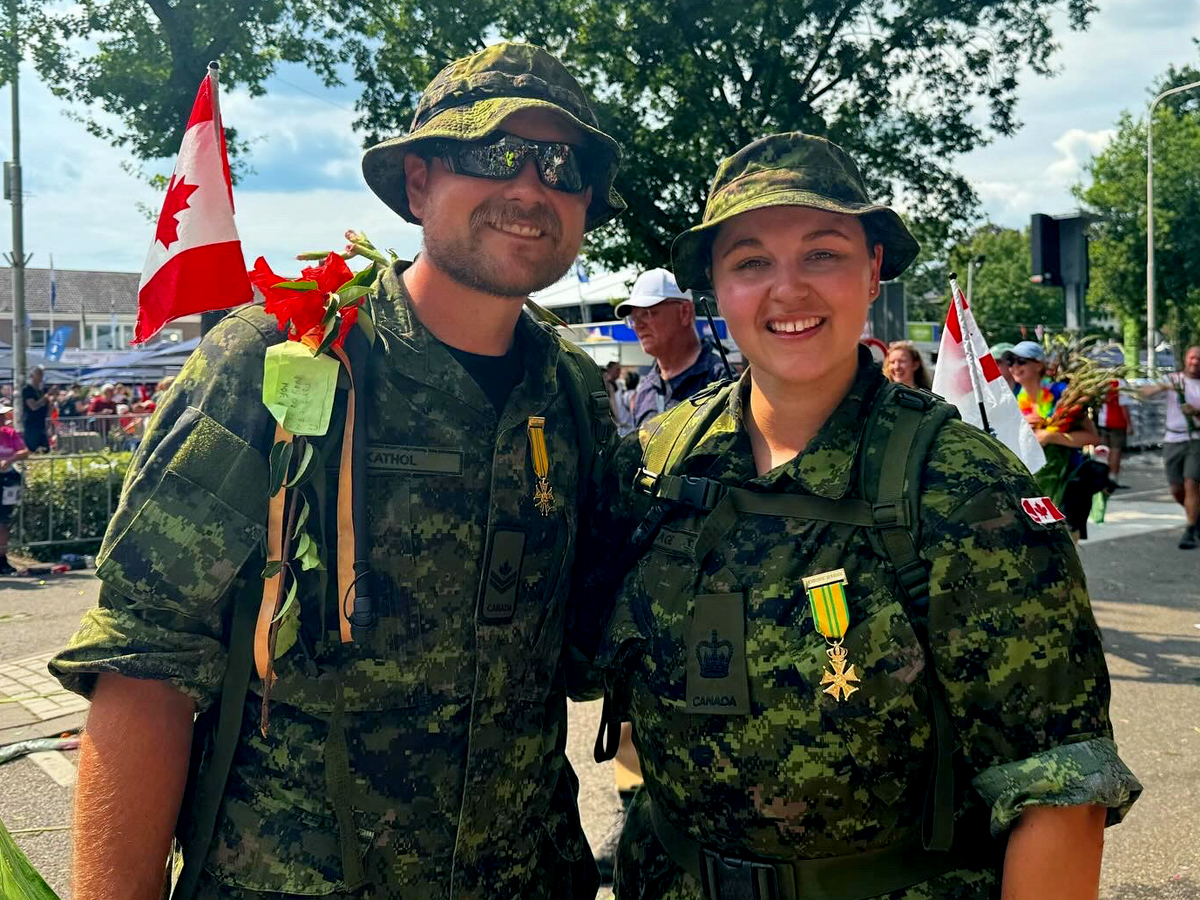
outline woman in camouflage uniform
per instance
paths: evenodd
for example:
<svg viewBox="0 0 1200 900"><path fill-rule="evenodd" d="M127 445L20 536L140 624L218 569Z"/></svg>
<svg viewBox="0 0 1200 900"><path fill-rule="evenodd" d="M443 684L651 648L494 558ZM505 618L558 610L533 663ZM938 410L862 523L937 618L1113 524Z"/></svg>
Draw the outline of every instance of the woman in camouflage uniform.
<svg viewBox="0 0 1200 900"><path fill-rule="evenodd" d="M701 224L674 241L674 270L681 287L712 290L750 369L739 382L685 403L623 455L621 518L641 525L631 542L642 554L626 577L600 647L608 688L607 724L631 718L645 779L622 836L615 881L617 897L728 900L964 900L968 898L1096 898L1104 826L1121 820L1141 788L1117 754L1108 717L1109 680L1078 557L1065 527L1042 502L1035 481L1011 453L926 393L889 383L857 344L880 281L899 276L919 249L896 212L869 202L860 174L843 150L825 140L796 133L761 138L721 163Z"/></svg>

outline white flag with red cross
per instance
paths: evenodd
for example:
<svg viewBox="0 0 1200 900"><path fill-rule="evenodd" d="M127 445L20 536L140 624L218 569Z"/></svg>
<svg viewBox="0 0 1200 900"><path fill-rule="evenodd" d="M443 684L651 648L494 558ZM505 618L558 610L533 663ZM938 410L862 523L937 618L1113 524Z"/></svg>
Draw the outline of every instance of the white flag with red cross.
<svg viewBox="0 0 1200 900"><path fill-rule="evenodd" d="M142 343L156 334L168 322L178 317L238 306L250 301L253 295L234 219L232 188L224 137L216 101L216 87L212 73L204 78L197 94L139 284L139 309L133 344Z"/></svg>
<svg viewBox="0 0 1200 900"><path fill-rule="evenodd" d="M932 391L958 407L963 420L979 428L984 428L980 405L985 409L989 427L996 437L1021 459L1031 473L1037 472L1045 463L1045 455L1031 428L1022 415L1012 391L987 347L964 297L959 291L958 298L964 320L961 327L955 302L951 302L941 338ZM973 379L963 337L971 342L976 369Z"/></svg>

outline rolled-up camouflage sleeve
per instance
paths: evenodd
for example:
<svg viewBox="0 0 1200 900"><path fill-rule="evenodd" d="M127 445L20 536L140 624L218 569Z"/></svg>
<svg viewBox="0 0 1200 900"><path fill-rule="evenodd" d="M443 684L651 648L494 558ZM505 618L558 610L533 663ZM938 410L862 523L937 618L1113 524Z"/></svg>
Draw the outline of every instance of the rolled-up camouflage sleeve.
<svg viewBox="0 0 1200 900"><path fill-rule="evenodd" d="M101 673L168 681L204 710L218 698L225 667L230 598L260 556L265 530L268 470L265 457L274 429L260 396L265 346L279 338L261 310L252 309L230 315L208 335L189 359L153 416L122 487L122 495L98 556L97 574L102 583L98 605L87 613L68 645L50 661L49 670L68 689L89 697Z"/></svg>
<svg viewBox="0 0 1200 900"><path fill-rule="evenodd" d="M922 493L922 554L930 564L929 641L937 678L948 701L958 743L973 774L973 786L990 807L992 834L1005 833L1027 807L1094 804L1108 807L1108 824L1119 822L1140 793L1141 785L1117 754L1108 713L1110 683L1098 628L1091 610L1080 560L1064 522L1038 523L1021 502L1041 495L1030 473L1005 448L972 427L956 422L946 427L930 455Z"/></svg>

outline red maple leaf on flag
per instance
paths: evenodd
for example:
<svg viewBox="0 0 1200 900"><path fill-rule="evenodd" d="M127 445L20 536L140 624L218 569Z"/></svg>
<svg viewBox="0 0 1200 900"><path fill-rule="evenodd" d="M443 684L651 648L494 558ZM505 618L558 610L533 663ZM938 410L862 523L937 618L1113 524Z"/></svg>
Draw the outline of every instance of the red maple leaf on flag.
<svg viewBox="0 0 1200 900"><path fill-rule="evenodd" d="M166 249L179 240L177 215L189 207L189 198L198 189L198 185L187 185L183 176L177 178L173 174L156 229L156 239L161 242Z"/></svg>

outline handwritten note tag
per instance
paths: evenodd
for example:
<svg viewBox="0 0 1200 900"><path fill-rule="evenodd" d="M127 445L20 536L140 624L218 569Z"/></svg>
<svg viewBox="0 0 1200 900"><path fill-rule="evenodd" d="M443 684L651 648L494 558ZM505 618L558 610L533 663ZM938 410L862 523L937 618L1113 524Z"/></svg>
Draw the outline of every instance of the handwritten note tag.
<svg viewBox="0 0 1200 900"><path fill-rule="evenodd" d="M263 401L279 424L294 435L320 436L327 432L331 416L340 364L336 359L323 355L314 357L308 348L296 342L287 341L267 349L264 365Z"/></svg>

